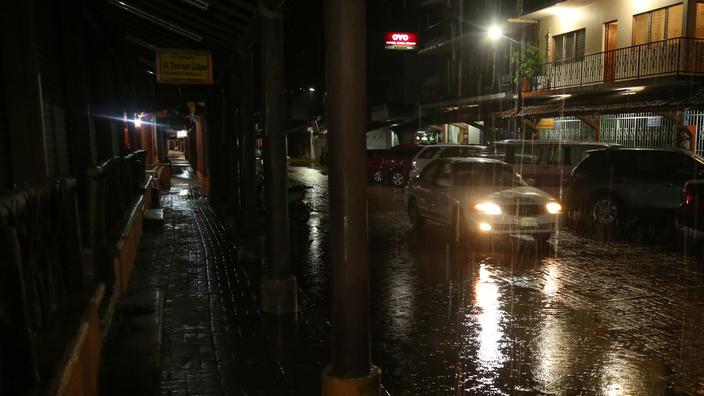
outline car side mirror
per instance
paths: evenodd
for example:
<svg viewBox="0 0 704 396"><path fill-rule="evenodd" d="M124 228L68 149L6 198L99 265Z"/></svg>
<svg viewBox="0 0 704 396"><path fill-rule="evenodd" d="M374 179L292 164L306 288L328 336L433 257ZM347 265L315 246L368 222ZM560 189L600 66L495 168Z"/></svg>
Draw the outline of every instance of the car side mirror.
<svg viewBox="0 0 704 396"><path fill-rule="evenodd" d="M536 180L532 178L530 178L526 180L526 182L529 186L534 187L536 186Z"/></svg>
<svg viewBox="0 0 704 396"><path fill-rule="evenodd" d="M441 187L449 187L451 186L451 182L449 178L445 177L442 177L437 179L436 184Z"/></svg>

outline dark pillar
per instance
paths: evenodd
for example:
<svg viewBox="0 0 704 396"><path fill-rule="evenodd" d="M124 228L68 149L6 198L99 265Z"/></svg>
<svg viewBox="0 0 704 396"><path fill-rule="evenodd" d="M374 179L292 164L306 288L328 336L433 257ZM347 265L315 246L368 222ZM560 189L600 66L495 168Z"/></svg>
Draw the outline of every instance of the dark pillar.
<svg viewBox="0 0 704 396"><path fill-rule="evenodd" d="M241 221L242 231L245 236L250 236L254 233L258 216L256 168L256 146L254 126L252 115L253 111L253 75L254 75L252 54L248 51L242 51L237 55L239 68L238 72L239 110L239 149Z"/></svg>
<svg viewBox="0 0 704 396"><path fill-rule="evenodd" d="M296 312L296 281L291 271L287 187L287 161L284 130L286 113L285 104L284 64L283 51L283 26L281 13L268 9L260 1L261 51L262 55L261 62L264 91L264 112L265 134L264 150L266 225L266 252L267 261L262 279L262 308L264 312L278 314Z"/></svg>
<svg viewBox="0 0 704 396"><path fill-rule="evenodd" d="M13 183L18 184L43 180L49 176L49 168L43 121L41 79L37 47L37 32L34 1L29 0L6 3L0 17L2 33L2 44L1 53L4 91L7 115L7 126L11 148L10 152L13 172Z"/></svg>
<svg viewBox="0 0 704 396"><path fill-rule="evenodd" d="M223 167L223 172L225 205L223 206L225 223L231 230L234 226L234 222L238 212L239 203L238 192L238 158L237 133L238 125L236 121L235 106L236 78L231 72L225 76L225 86L222 99L223 105L223 119L222 152L221 162Z"/></svg>
<svg viewBox="0 0 704 396"><path fill-rule="evenodd" d="M367 213L367 192L365 142L365 134L367 123L365 24L365 0L327 0L326 21L328 111L328 122L330 210L330 253L333 282L332 293L332 364L324 371L322 379L322 395L379 395L381 391L381 370L370 363L369 282Z"/></svg>
<svg viewBox="0 0 704 396"><path fill-rule="evenodd" d="M214 85L209 94L206 106L207 110L206 137L208 188L208 196L210 201L216 208L220 206L221 200L220 193L221 170L219 166L220 149L219 136L221 132L221 110L220 92L221 88L219 85Z"/></svg>

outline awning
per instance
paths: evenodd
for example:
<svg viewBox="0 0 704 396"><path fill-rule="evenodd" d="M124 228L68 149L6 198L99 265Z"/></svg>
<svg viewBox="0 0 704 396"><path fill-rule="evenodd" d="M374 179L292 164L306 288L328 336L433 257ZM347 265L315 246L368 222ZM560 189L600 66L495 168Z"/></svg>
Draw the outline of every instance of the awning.
<svg viewBox="0 0 704 396"><path fill-rule="evenodd" d="M692 108L704 108L704 88L700 88L691 95L679 95L673 92L654 92L647 94L626 95L622 94L612 95L606 98L602 97L591 98L587 100L575 100L555 98L547 103L525 106L517 110L513 109L497 114L498 118L570 116L621 113L628 113L660 111L686 110Z"/></svg>

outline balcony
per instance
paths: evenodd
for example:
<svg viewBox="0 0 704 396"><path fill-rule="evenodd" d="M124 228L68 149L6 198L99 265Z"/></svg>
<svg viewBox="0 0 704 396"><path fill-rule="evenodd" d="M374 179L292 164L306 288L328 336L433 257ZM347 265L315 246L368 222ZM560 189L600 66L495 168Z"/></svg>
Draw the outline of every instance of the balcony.
<svg viewBox="0 0 704 396"><path fill-rule="evenodd" d="M699 75L704 74L704 40L681 37L587 55L580 59L573 59L556 61L543 64L539 75L534 78L532 91L536 92L596 85L600 84L664 76L691 75Z"/></svg>

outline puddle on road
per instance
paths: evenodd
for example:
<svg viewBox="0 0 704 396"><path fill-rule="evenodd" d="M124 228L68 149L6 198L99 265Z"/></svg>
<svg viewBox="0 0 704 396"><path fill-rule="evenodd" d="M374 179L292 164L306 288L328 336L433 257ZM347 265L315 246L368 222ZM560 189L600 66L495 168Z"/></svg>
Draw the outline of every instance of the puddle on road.
<svg viewBox="0 0 704 396"><path fill-rule="evenodd" d="M562 231L550 250L537 252L531 238L512 239L478 251L454 248L443 228L429 223L421 232L412 232L403 207L403 194L391 188L376 187L369 190L369 243L372 295L372 360L384 370L384 386L394 395L461 394L494 395L592 395L694 394L704 370L703 343L700 334L704 321L700 304L704 299L704 289L691 286L704 283L702 269L673 254L658 252L643 246L597 242ZM327 177L314 169L295 168L289 174L292 179L314 187L308 192L316 207L325 208L310 219L310 238L301 269L321 311L327 312L328 269L326 261L327 240Z"/></svg>

